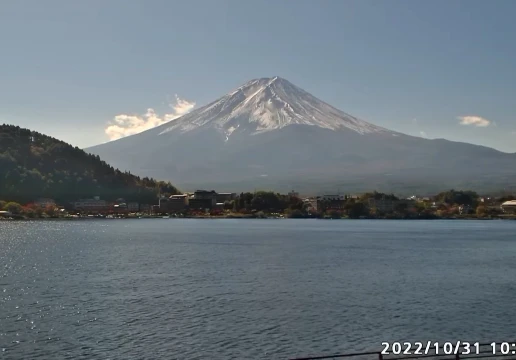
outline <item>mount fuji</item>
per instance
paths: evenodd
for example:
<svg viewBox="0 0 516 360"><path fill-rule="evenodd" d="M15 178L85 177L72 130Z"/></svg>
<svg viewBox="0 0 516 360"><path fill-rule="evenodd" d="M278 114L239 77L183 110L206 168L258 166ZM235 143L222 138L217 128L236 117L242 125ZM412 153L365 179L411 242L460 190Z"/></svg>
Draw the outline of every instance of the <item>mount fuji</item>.
<svg viewBox="0 0 516 360"><path fill-rule="evenodd" d="M240 191L265 188L283 191L293 187L302 191L314 193L333 190L358 191L374 190L405 192L438 190L453 187L468 187L478 189L503 189L512 184L516 174L516 154L504 153L487 147L438 139L432 140L407 135L374 125L335 108L280 77L254 79L217 100L177 119L141 133L86 149L116 167L139 175L171 180L185 191L203 187L215 188L222 191Z"/></svg>

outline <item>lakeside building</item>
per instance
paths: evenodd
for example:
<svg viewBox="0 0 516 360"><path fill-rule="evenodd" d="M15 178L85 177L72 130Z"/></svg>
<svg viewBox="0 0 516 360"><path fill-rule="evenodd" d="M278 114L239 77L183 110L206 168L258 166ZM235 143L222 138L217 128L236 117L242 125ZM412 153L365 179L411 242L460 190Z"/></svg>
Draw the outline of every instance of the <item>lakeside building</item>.
<svg viewBox="0 0 516 360"><path fill-rule="evenodd" d="M196 210L204 210L208 209L210 210L216 207L217 201L217 193L213 190L209 191L205 190L197 190L189 200L189 209Z"/></svg>
<svg viewBox="0 0 516 360"><path fill-rule="evenodd" d="M109 205L105 200L101 200L98 196L93 197L95 198L89 199L81 199L73 203L74 210L78 211L91 212L104 212L109 210Z"/></svg>
<svg viewBox="0 0 516 360"><path fill-rule="evenodd" d="M137 202L128 202L127 204L127 208L128 212L136 212L140 211L140 204Z"/></svg>
<svg viewBox="0 0 516 360"><path fill-rule="evenodd" d="M92 213L105 214L114 213L121 214L141 212L150 212L150 204L141 204L138 202L126 202L126 200L121 198L118 199L114 202L108 202L105 200L100 199L100 197L96 196L91 199L81 199L72 203L72 209L77 212Z"/></svg>
<svg viewBox="0 0 516 360"><path fill-rule="evenodd" d="M9 211L0 211L0 217L11 217L13 214Z"/></svg>
<svg viewBox="0 0 516 360"><path fill-rule="evenodd" d="M236 194L230 193L218 193L213 190L209 191L203 190L198 190L191 194L184 194L172 195L169 197L161 197L159 200L159 204L153 208L153 212L170 213L175 213L182 212L189 209L194 210L209 210L217 208L217 204L222 208L225 202L218 202L218 199L231 199L236 196Z"/></svg>
<svg viewBox="0 0 516 360"><path fill-rule="evenodd" d="M216 203L223 203L227 201L231 201L236 199L237 195L236 193L229 193L226 192L222 193L216 193Z"/></svg>
<svg viewBox="0 0 516 360"><path fill-rule="evenodd" d="M324 195L316 197L316 207L315 207L318 211L337 210L343 210L345 206L347 200L346 196L342 195Z"/></svg>
<svg viewBox="0 0 516 360"><path fill-rule="evenodd" d="M160 197L158 205L152 206L152 213L179 213L188 210L200 210L204 211L209 210L224 210L224 203L236 199L237 195L236 193L218 193L213 190L208 191L206 190L198 190L193 193L188 193L173 195L169 197Z"/></svg>
<svg viewBox="0 0 516 360"><path fill-rule="evenodd" d="M312 213L317 212L317 199L312 197L308 197L303 199L302 200L307 210Z"/></svg>
<svg viewBox="0 0 516 360"><path fill-rule="evenodd" d="M492 197L481 197L480 200L480 202L487 206L492 206L500 203L498 201L496 198Z"/></svg>
<svg viewBox="0 0 516 360"><path fill-rule="evenodd" d="M178 195L173 195L168 198L167 205L167 212L181 212L185 210L188 206L189 204L189 195L187 194L180 194Z"/></svg>
<svg viewBox="0 0 516 360"><path fill-rule="evenodd" d="M287 194L290 197L294 197L299 198L299 192L297 192L293 190Z"/></svg>
<svg viewBox="0 0 516 360"><path fill-rule="evenodd" d="M501 206L502 210L506 213L516 214L516 200L512 200L502 203Z"/></svg>
<svg viewBox="0 0 516 360"><path fill-rule="evenodd" d="M151 212L151 205L149 204L139 204L139 211L143 213L147 213Z"/></svg>
<svg viewBox="0 0 516 360"><path fill-rule="evenodd" d="M369 198L368 200L368 204L369 208L376 208L378 211L383 212L393 212L398 204L399 204L399 200L385 199L381 199Z"/></svg>

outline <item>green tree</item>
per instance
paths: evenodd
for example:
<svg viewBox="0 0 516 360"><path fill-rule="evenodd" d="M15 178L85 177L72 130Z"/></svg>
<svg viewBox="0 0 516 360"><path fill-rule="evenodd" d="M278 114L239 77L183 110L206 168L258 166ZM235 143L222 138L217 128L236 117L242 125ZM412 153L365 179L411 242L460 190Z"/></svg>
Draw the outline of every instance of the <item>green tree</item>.
<svg viewBox="0 0 516 360"><path fill-rule="evenodd" d="M379 214L380 216L380 213L376 207L371 207L369 211L370 215L374 217L378 216Z"/></svg>
<svg viewBox="0 0 516 360"><path fill-rule="evenodd" d="M263 211L259 211L255 213L255 217L263 219L264 218L266 218L266 216L264 212Z"/></svg>
<svg viewBox="0 0 516 360"><path fill-rule="evenodd" d="M474 207L478 206L479 200L479 196L476 192L470 191L458 191L453 189L448 191L439 193L435 198L436 201L442 202L451 205L457 204L458 205L468 205Z"/></svg>
<svg viewBox="0 0 516 360"><path fill-rule="evenodd" d="M19 203L13 202L8 202L4 207L5 209L13 214L20 214L22 211L22 207Z"/></svg>
<svg viewBox="0 0 516 360"><path fill-rule="evenodd" d="M288 208L292 210L298 210L302 213L306 212L305 211L305 205L303 201L299 198L294 196L288 196L287 199L285 199L288 205Z"/></svg>
<svg viewBox="0 0 516 360"><path fill-rule="evenodd" d="M400 202L402 203L398 203L395 207L395 211L399 213L405 214L408 210L408 204L405 202Z"/></svg>
<svg viewBox="0 0 516 360"><path fill-rule="evenodd" d="M349 210L348 215L351 218L359 218L363 216L367 216L369 215L368 210L366 206L363 202L357 202L353 204Z"/></svg>
<svg viewBox="0 0 516 360"><path fill-rule="evenodd" d="M400 199L393 194L386 194L375 191L371 193L366 193L361 196L361 200L364 201L366 201L371 198L378 200L384 199L387 200L398 200Z"/></svg>
<svg viewBox="0 0 516 360"><path fill-rule="evenodd" d="M329 210L328 216L332 219L340 219L342 218L342 214L339 211L335 210L331 210L330 212Z"/></svg>
<svg viewBox="0 0 516 360"><path fill-rule="evenodd" d="M298 209L294 209L292 210L288 209L286 214L288 218L302 218L306 217L305 213L302 213L304 212Z"/></svg>
<svg viewBox="0 0 516 360"><path fill-rule="evenodd" d="M27 207L26 207L22 209L22 211L23 215L27 216L29 218L34 218L36 217L36 213L33 208Z"/></svg>
<svg viewBox="0 0 516 360"><path fill-rule="evenodd" d="M285 204L282 200L280 195L272 192L258 191L253 194L250 203L252 209L264 211L273 211L271 212L279 211L283 211L285 208Z"/></svg>

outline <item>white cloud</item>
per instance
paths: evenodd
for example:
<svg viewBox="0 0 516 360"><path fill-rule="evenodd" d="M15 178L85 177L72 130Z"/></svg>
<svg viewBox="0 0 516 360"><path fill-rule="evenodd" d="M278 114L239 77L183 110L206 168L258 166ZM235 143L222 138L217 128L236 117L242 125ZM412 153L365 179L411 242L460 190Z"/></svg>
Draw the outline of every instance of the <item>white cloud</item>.
<svg viewBox="0 0 516 360"><path fill-rule="evenodd" d="M142 115L136 115L120 114L115 116L108 124L105 129L105 132L108 136L110 140L114 140L139 133L178 118L190 112L195 106L195 102L191 102L180 98L176 95L175 104L169 104L173 111L173 112L160 116L151 108L147 109L146 113Z"/></svg>
<svg viewBox="0 0 516 360"><path fill-rule="evenodd" d="M420 133L421 137L426 138L428 138L428 136L426 132L424 131L420 131Z"/></svg>
<svg viewBox="0 0 516 360"><path fill-rule="evenodd" d="M459 116L458 119L460 120L460 124L463 125L470 125L478 127L486 127L490 125L491 125L491 121L482 117L478 116L469 115L467 116Z"/></svg>

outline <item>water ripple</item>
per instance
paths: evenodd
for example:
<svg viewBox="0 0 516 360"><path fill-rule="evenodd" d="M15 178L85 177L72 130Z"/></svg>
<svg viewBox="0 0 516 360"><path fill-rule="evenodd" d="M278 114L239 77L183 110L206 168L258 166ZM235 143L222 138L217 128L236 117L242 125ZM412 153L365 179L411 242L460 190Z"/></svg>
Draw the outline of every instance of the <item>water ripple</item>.
<svg viewBox="0 0 516 360"><path fill-rule="evenodd" d="M169 220L92 221L86 222L3 222L0 231L0 359L284 359L300 355L378 349L381 341L454 340L461 339L487 341L509 338L516 332L516 325L505 320L516 316L516 308L512 306L516 293L515 242L510 240L516 229L516 222L322 221L237 221Z"/></svg>

